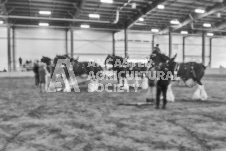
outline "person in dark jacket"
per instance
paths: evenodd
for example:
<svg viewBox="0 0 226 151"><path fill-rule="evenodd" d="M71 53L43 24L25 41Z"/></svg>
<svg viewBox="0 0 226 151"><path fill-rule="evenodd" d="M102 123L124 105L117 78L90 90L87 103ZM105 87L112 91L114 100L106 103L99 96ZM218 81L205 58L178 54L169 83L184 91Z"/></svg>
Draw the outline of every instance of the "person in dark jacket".
<svg viewBox="0 0 226 151"><path fill-rule="evenodd" d="M46 72L47 70L44 63L41 62L38 70L39 78L39 84L40 92L44 92L43 91L45 87L46 79L46 75L47 73Z"/></svg>
<svg viewBox="0 0 226 151"><path fill-rule="evenodd" d="M157 52L161 53L159 46L159 44L156 44L156 47L154 47L154 51L159 51Z"/></svg>
<svg viewBox="0 0 226 151"><path fill-rule="evenodd" d="M34 70L35 78L35 85L38 86L39 86L39 72L38 74L39 68L39 61L38 61L34 63L33 72Z"/></svg>
<svg viewBox="0 0 226 151"><path fill-rule="evenodd" d="M22 65L22 58L20 56L19 60L20 68Z"/></svg>

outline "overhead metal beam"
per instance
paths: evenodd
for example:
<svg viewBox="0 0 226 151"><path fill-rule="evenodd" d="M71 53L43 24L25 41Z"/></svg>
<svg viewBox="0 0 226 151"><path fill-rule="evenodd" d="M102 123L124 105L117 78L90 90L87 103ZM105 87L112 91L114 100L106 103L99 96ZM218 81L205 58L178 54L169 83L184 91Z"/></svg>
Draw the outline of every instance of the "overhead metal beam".
<svg viewBox="0 0 226 151"><path fill-rule="evenodd" d="M195 14L197 13L190 14L182 21L180 25L174 26L172 26L173 30L174 31L183 27L186 25L187 25L197 20L208 16L217 12L219 12L225 9L226 7L226 0L225 0L221 3L217 3L213 6L209 7L206 9L206 13L202 14ZM161 33L165 33L169 32L168 28L166 28L162 30Z"/></svg>
<svg viewBox="0 0 226 151"><path fill-rule="evenodd" d="M86 3L86 0L80 0L80 2L78 6L75 4L74 5L75 9L76 7L76 12L74 16L76 18L78 18L82 12L83 9Z"/></svg>
<svg viewBox="0 0 226 151"><path fill-rule="evenodd" d="M43 20L54 21L58 21L73 22L83 22L98 23L105 24L109 24L112 22L108 21L92 20L77 19L61 18L57 18L41 17L36 17L24 16L8 15L10 16L4 15L0 15L0 18L11 19L20 19L35 20Z"/></svg>
<svg viewBox="0 0 226 151"><path fill-rule="evenodd" d="M131 28L139 19L141 17L149 13L153 10L160 4L168 0L155 0L152 2L153 3L149 5L145 8L139 11L141 12L136 15L130 20L126 22L126 28Z"/></svg>

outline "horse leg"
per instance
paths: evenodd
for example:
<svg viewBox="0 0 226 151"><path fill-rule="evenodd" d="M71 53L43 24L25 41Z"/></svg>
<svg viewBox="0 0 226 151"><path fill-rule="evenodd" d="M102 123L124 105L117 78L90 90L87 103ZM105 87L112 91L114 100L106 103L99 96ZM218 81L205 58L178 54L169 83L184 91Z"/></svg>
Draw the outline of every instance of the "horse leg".
<svg viewBox="0 0 226 151"><path fill-rule="evenodd" d="M165 109L166 108L167 100L168 99L167 96L167 87L168 86L164 87L162 91L163 91L163 102L162 109Z"/></svg>
<svg viewBox="0 0 226 151"><path fill-rule="evenodd" d="M158 86L157 87L156 100L156 109L159 109L160 101L160 97L162 89Z"/></svg>
<svg viewBox="0 0 226 151"><path fill-rule="evenodd" d="M148 87L148 80L146 76L143 76L142 79L142 89L147 89Z"/></svg>
<svg viewBox="0 0 226 151"><path fill-rule="evenodd" d="M168 88L166 92L167 98L168 101L173 102L175 101L175 98L173 94L172 90L171 86L172 88L172 86L171 82L168 86ZM164 99L164 96L163 97Z"/></svg>
<svg viewBox="0 0 226 151"><path fill-rule="evenodd" d="M147 103L154 102L155 102L154 96L155 92L155 86L150 86L149 85L148 90L146 94L146 101Z"/></svg>
<svg viewBox="0 0 226 151"><path fill-rule="evenodd" d="M198 80L197 83L198 87L200 90L200 99L203 101L207 100L208 96L205 90L204 86L200 80Z"/></svg>

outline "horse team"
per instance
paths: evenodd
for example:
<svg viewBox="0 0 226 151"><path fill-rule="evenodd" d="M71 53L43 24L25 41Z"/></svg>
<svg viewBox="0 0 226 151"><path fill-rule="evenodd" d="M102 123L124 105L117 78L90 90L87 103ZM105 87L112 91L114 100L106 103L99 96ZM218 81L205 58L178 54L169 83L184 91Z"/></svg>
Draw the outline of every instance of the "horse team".
<svg viewBox="0 0 226 151"><path fill-rule="evenodd" d="M129 62L128 59L113 55L108 55L104 63L106 68L109 63L112 70L116 72L118 84L123 89L129 89L127 77L133 75L135 78L140 76L143 80L142 87L145 88L144 84L148 88L147 95L146 99L147 103L156 103L156 109L159 109L161 97L162 94L163 98L162 109L166 108L167 101L174 101L174 96L172 92L171 85L172 81L174 80L173 76L175 75L183 80L183 81L192 80L197 84L197 89L192 97L195 100L207 100L207 95L203 85L201 81L204 75L206 67L202 64L196 63L195 62L181 63L175 62L176 54L172 59L158 51L154 51L150 56L148 63L137 63ZM47 69L48 74L46 79L57 75L54 71L56 67L57 63L59 59L65 59L69 60L72 66L68 68L67 64L61 63L65 75L64 79L65 87L64 92L71 92L70 77L70 71L72 71L75 76L89 75L92 73L91 81L94 82L91 92L98 90L98 84L99 80L98 77L99 73L105 70L100 65L94 62L79 62L78 59L73 59L66 55L63 56L56 56L52 61L49 57L44 57L40 60L47 65L47 67L51 66L51 60L52 62L52 69ZM161 78L157 77L151 79L149 75L155 72L162 72ZM46 90L47 90L49 85L46 85ZM174 74L168 75L169 72ZM45 82L48 84L48 81ZM155 96L152 94L156 94Z"/></svg>

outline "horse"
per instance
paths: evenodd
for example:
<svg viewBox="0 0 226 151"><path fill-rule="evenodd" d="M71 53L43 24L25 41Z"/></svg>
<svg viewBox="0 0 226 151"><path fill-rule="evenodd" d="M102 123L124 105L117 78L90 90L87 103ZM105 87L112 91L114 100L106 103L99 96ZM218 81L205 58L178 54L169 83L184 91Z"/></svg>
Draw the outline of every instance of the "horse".
<svg viewBox="0 0 226 151"><path fill-rule="evenodd" d="M98 82L100 79L101 78L103 69L102 68L100 65L94 62L80 62L78 61L79 57L75 59L70 57L66 55L60 56L61 55L57 55L54 59L54 64L56 65L58 60L61 59L69 59L71 63L73 72L75 76L80 76L80 77L84 75L88 76L92 83L89 85L92 85L92 87L89 87L89 92L93 92L97 90L98 88ZM67 69L65 64L63 64L63 68L66 76L67 81L64 83L67 84L69 80L70 82L70 75L68 70L70 70L71 69ZM64 91L70 92L69 87L70 86L64 86L67 87L67 90Z"/></svg>
<svg viewBox="0 0 226 151"><path fill-rule="evenodd" d="M176 54L173 58L173 59L171 59L167 56L157 51L155 51L150 55L150 59L152 60L156 67L161 66L162 63L170 63L174 68L174 72L177 72L177 76L186 82L186 81L191 79L192 80L196 83L198 88L197 89L193 95L192 99L195 100L207 100L208 97L203 85L201 81L205 73L206 68L203 64L194 62L180 63L174 61L174 60L177 56ZM171 87L171 84L168 86Z"/></svg>
<svg viewBox="0 0 226 151"><path fill-rule="evenodd" d="M123 58L119 56L112 55L108 55L105 60L104 62L105 66L105 68L107 68L107 64L113 65L112 66L112 70L116 72L117 81L119 85L123 87L123 89L127 89L128 91L129 87L127 81L127 79L126 72L129 71L129 67L126 67L125 65L127 61L127 58Z"/></svg>
<svg viewBox="0 0 226 151"><path fill-rule="evenodd" d="M106 59L105 60L105 68L107 64L113 65L112 66L112 70L115 71L116 71L117 80L119 85L123 85L121 83L121 78L124 83L123 84L124 89L125 88L128 88L127 83L127 78L128 74L129 76L133 75L135 78L135 87L139 87L139 83L138 82L137 77L141 77L142 79L142 83L141 87L144 89L146 89L148 87L147 83L147 79L145 76L145 74L148 68L147 69L146 63L136 62L138 63L130 62L129 63L128 58L123 58L119 56L112 55L108 55ZM121 73L121 76L118 75Z"/></svg>

